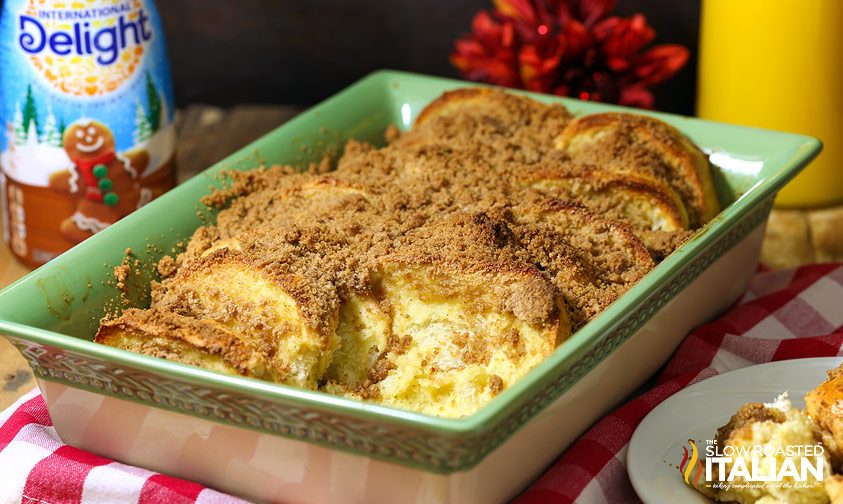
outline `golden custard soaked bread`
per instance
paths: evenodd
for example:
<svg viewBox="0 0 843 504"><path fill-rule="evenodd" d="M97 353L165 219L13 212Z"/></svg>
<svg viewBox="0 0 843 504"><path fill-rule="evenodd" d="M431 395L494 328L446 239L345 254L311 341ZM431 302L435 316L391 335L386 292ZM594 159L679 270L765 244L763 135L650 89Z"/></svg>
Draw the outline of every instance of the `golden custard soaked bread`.
<svg viewBox="0 0 843 504"><path fill-rule="evenodd" d="M409 233L395 251L377 259L375 292L382 312L379 317L390 336L388 347L367 378L356 388L346 387L347 393L354 396L373 398L385 404L441 416L463 416L474 411L549 355L572 332L559 294L545 276L529 262L507 223L482 213L455 214ZM341 390L340 384L332 384L332 390Z"/></svg>
<svg viewBox="0 0 843 504"><path fill-rule="evenodd" d="M571 121L556 141L556 146L578 160L616 171L646 174L664 180L680 194L687 208L691 226L699 227L719 212L719 204L711 176L710 166L705 155L679 131L662 121L649 117L625 113L611 112L583 116Z"/></svg>
<svg viewBox="0 0 843 504"><path fill-rule="evenodd" d="M443 416L467 416L525 375L570 335L625 292L696 227L675 178L683 176L681 171L626 169L592 163L586 171L573 149L560 150L555 143L573 120L566 108L491 89L470 89L447 93L427 107L411 130L401 134L390 128L384 148L350 140L332 172L324 162L300 174L290 167L274 167L231 173L228 185L203 198L203 203L219 210L215 223L197 229L183 253L160 260L161 281L152 283L152 307L102 321L100 342L174 360ZM161 335L175 326L180 336L169 341ZM252 350L255 360L239 359L243 348Z"/></svg>
<svg viewBox="0 0 843 504"><path fill-rule="evenodd" d="M471 413L544 359L572 332L561 297L546 277L532 264L506 222L479 213L455 215L424 226L406 235L393 251L374 260L368 284L344 267L324 260L307 260L313 249L333 260L356 261L348 252L331 248L340 243L312 230L257 237L240 236L237 250L223 246L194 261L156 288L152 310L132 310L102 326L126 325L128 319L153 312L172 312L183 318L192 317L251 342L276 374L276 381L315 389L326 382L324 390L377 400L389 405L442 416L460 416ZM149 339L156 328L144 327L125 335L124 339L137 342ZM344 294L341 308L330 294L331 281ZM146 347L137 343L122 347L143 352ZM195 347L204 344L200 334ZM271 247L261 240L271 240Z"/></svg>
<svg viewBox="0 0 843 504"><path fill-rule="evenodd" d="M720 450L724 453L732 453L727 447L736 452L752 453L757 449L759 454L755 472L759 477L766 477L772 481L749 483L739 474L731 481L724 482L723 488L701 486L697 489L703 494L720 502L757 503L826 503L830 501L823 482L831 477L830 464L824 452L823 473L819 479L810 471L806 472L807 480L801 482L789 475L771 472L783 467L788 449L795 453L796 448L816 445L820 436L818 427L807 413L793 407L785 392L772 403L750 403L741 407L726 425L717 430L715 439ZM726 462L726 476L732 469L732 463ZM817 464L813 457L807 457L813 466ZM748 467L751 454L745 458ZM796 468L801 467L800 461L796 460ZM712 474L717 478L717 470Z"/></svg>
<svg viewBox="0 0 843 504"><path fill-rule="evenodd" d="M828 379L806 395L806 411L823 430L823 440L836 472L843 472L843 426L843 365L828 372Z"/></svg>

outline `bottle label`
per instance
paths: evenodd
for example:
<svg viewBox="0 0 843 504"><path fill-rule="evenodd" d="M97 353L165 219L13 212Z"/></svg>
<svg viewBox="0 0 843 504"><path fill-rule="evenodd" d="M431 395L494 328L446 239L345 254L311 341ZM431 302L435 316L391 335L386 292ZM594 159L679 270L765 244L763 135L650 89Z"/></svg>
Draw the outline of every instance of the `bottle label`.
<svg viewBox="0 0 843 504"><path fill-rule="evenodd" d="M172 112L173 99L162 26L153 2L141 0L6 0L0 20L0 82L0 166L4 175L3 192L7 241L17 245L12 250L33 262L42 262L104 228L172 186L174 178L175 135Z"/></svg>

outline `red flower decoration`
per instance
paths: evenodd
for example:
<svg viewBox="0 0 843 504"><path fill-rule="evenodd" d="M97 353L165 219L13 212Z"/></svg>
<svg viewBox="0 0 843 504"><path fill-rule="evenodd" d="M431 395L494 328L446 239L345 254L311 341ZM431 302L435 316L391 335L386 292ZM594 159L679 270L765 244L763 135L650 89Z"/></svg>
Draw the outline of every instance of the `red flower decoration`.
<svg viewBox="0 0 843 504"><path fill-rule="evenodd" d="M609 15L617 0L493 0L494 8L491 12L479 11L472 20L472 33L456 41L455 49L450 58L453 65L468 79L504 86L577 97L581 99L611 102L651 109L654 100L649 88L672 77L686 64L690 53L684 46L673 44L658 45L645 49L655 39L655 32L641 13L625 18Z"/></svg>

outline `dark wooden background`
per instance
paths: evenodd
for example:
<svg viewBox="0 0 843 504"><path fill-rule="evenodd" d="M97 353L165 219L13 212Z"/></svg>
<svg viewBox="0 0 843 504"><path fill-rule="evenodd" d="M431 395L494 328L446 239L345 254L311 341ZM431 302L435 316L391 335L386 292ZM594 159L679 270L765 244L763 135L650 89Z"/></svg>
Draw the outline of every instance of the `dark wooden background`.
<svg viewBox="0 0 843 504"><path fill-rule="evenodd" d="M454 77L458 76L447 60L455 39L469 30L471 18L478 9L492 7L490 0L159 0L157 5L162 16L168 42L178 107L198 102L226 106L238 103L274 103L306 106L321 100L374 70L388 68ZM692 59L680 74L657 90L657 109L692 115L694 108L697 46L700 0L619 0L616 12L620 16L642 11L657 31L657 42L682 43L691 49Z"/></svg>
<svg viewBox="0 0 843 504"><path fill-rule="evenodd" d="M399 69L446 76L457 76L447 60L454 40L469 29L471 18L478 9L491 7L491 0L162 0L157 1L168 39L178 106L199 102L228 106L235 103L278 103L308 105L323 99L373 70L384 68ZM642 11L657 31L657 42L679 42L689 47L694 57L677 77L657 90L657 108L685 114L693 113L696 73L696 56L699 16L699 0L620 0L616 12L624 15Z"/></svg>

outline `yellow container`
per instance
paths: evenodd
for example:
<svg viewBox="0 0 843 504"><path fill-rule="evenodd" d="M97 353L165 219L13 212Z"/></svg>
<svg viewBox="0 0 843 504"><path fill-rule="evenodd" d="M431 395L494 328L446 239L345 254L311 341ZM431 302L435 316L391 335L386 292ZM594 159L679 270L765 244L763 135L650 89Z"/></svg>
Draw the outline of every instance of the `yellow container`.
<svg viewBox="0 0 843 504"><path fill-rule="evenodd" d="M818 137L824 142L824 152L780 192L776 204L780 206L819 206L843 201L843 0L703 0L701 27L697 113L702 118L806 134Z"/></svg>

